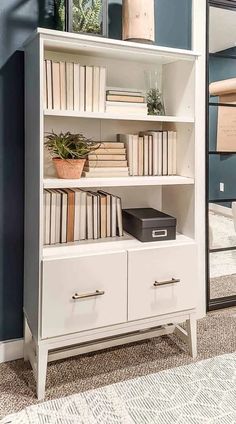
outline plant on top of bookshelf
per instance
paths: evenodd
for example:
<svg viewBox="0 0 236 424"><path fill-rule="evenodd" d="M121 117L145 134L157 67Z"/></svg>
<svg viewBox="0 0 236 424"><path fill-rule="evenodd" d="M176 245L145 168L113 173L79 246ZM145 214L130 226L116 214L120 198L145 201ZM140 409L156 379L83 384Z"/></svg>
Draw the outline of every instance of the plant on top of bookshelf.
<svg viewBox="0 0 236 424"><path fill-rule="evenodd" d="M99 143L86 138L83 134L73 134L69 132L69 131L65 133L61 132L57 135L53 130L51 133L47 133L45 142L45 146L49 152L51 156L59 178L70 179L76 179L80 178L83 170L84 165L89 153L90 153L96 150L100 147Z"/></svg>
<svg viewBox="0 0 236 424"><path fill-rule="evenodd" d="M73 31L77 32L97 34L101 34L102 27L101 23L102 7L102 0L73 0Z"/></svg>

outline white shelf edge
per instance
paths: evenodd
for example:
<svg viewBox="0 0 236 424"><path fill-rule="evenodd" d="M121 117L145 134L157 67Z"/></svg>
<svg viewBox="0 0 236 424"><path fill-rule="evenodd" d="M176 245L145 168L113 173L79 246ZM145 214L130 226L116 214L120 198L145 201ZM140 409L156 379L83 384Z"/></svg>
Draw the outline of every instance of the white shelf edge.
<svg viewBox="0 0 236 424"><path fill-rule="evenodd" d="M106 113L88 112L82 112L66 110L51 110L47 109L43 112L45 116L58 117L67 117L96 119L119 120L133 121L164 122L190 123L194 123L194 117L174 116L165 116L139 115L117 114Z"/></svg>
<svg viewBox="0 0 236 424"><path fill-rule="evenodd" d="M149 186L178 185L194 185L194 179L189 177L175 176L140 176L138 177L113 177L109 178L105 177L101 178L84 178L72 180L70 179L48 178L44 178L44 188L65 188L80 187L84 188L88 187L116 187Z"/></svg>
<svg viewBox="0 0 236 424"><path fill-rule="evenodd" d="M126 41L91 35L81 34L42 28L38 28L28 39L24 44L25 46L37 36L41 36L46 41L57 44L60 43L66 48L66 44L75 44L79 49L80 45L83 47L87 45L89 46L96 45L101 48L109 50L112 49L113 51L122 49L124 51L135 53L140 53L150 55L157 55L165 57L179 58L194 61L200 56L199 52L191 50L174 48L155 45L156 44L150 44Z"/></svg>
<svg viewBox="0 0 236 424"><path fill-rule="evenodd" d="M176 240L172 240L164 241L143 243L138 240L130 235L125 233L124 237L120 238L119 237L103 239L93 240L89 240L67 244L60 244L48 246L44 246L43 249L42 260L51 259L66 259L71 257L88 255L89 254L99 254L108 252L113 253L129 249L136 250L170 247L172 246L176 247L187 244L191 244L195 243L195 240L182 234L177 234Z"/></svg>

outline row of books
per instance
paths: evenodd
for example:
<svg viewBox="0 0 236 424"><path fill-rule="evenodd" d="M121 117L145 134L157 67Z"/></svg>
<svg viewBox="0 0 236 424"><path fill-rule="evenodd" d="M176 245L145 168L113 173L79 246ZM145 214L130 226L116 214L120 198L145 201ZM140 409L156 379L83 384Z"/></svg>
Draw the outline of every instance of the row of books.
<svg viewBox="0 0 236 424"><path fill-rule="evenodd" d="M110 177L129 176L129 170L127 160L126 149L124 143L120 142L102 142L99 148L95 151L89 154L82 175L85 177Z"/></svg>
<svg viewBox="0 0 236 424"><path fill-rule="evenodd" d="M105 112L106 75L106 67L90 66L83 66L76 62L62 61L54 61L45 59L44 64L44 106L46 109L65 110L83 111L90 112Z"/></svg>
<svg viewBox="0 0 236 424"><path fill-rule="evenodd" d="M123 236L122 215L122 207L120 198L111 194L101 190L96 192L77 189L44 189L44 245L50 245L60 243L65 243L84 240L104 238L108 237Z"/></svg>
<svg viewBox="0 0 236 424"><path fill-rule="evenodd" d="M141 115L147 115L148 110L147 107L147 103L145 103L145 98L141 91L131 90L115 89L111 89L106 91L106 112L111 113L117 113Z"/></svg>
<svg viewBox="0 0 236 424"><path fill-rule="evenodd" d="M137 134L118 134L117 137L118 142L122 142L126 145L129 171L129 176L155 176L176 175L177 171L177 155L176 151L177 147L177 133L174 131L148 131Z"/></svg>

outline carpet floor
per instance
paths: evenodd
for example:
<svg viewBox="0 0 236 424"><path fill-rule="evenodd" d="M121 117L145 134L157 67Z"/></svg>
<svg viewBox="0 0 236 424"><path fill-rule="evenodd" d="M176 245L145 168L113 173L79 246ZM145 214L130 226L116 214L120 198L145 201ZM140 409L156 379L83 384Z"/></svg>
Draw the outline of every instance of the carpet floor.
<svg viewBox="0 0 236 424"><path fill-rule="evenodd" d="M211 278L210 281L210 298L212 299L221 298L229 296L236 296L236 274L231 274L233 275L227 275L219 277Z"/></svg>
<svg viewBox="0 0 236 424"><path fill-rule="evenodd" d="M86 355L52 363L48 365L46 400L58 398L80 393L107 385L154 373L167 369L188 364L194 362L181 342L174 335L162 337ZM19 360L0 365L0 418L21 410L26 407L37 403L35 396L35 384L32 371L28 363ZM205 318L198 322L198 356L197 361L236 351L236 307L227 310L211 313Z"/></svg>
<svg viewBox="0 0 236 424"><path fill-rule="evenodd" d="M231 353L195 363L155 373L85 392L31 406L18 413L11 415L0 421L3 424L116 424L236 424L236 353Z"/></svg>

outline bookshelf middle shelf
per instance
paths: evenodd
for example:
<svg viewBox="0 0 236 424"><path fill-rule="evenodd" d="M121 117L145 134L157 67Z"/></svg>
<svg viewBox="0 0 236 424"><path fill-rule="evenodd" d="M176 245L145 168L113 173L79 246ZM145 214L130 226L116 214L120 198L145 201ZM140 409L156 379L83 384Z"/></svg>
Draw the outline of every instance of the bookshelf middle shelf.
<svg viewBox="0 0 236 424"><path fill-rule="evenodd" d="M44 179L43 187L46 189L63 188L77 188L100 187L123 187L146 186L155 186L178 185L194 185L194 178L179 176L148 176L126 177L95 178L85 178L70 180L71 179L48 178Z"/></svg>

